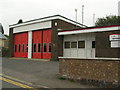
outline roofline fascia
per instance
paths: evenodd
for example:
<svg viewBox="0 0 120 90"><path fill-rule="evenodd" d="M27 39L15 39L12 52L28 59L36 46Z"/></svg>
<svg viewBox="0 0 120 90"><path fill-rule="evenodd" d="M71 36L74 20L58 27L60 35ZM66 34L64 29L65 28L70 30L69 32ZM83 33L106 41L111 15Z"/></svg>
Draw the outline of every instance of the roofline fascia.
<svg viewBox="0 0 120 90"><path fill-rule="evenodd" d="M62 18L70 21L74 23L76 23L76 25L83 27L83 26L86 27L88 26L84 25L72 20L60 15L53 15L55 16L50 16L37 19L26 21L22 23L18 24L13 24L8 26L11 28L22 26L31 24L36 23L47 21L49 21L55 19L61 19ZM49 19L49 18L53 18L54 19ZM44 20L47 19L49 20Z"/></svg>

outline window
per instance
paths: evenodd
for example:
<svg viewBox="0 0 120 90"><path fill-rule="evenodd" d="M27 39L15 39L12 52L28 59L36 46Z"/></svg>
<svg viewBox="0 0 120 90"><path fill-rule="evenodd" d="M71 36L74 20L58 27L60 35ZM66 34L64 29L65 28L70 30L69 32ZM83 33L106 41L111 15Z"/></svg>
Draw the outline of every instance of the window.
<svg viewBox="0 0 120 90"><path fill-rule="evenodd" d="M70 48L70 41L66 41L64 45L65 45L65 48Z"/></svg>
<svg viewBox="0 0 120 90"><path fill-rule="evenodd" d="M26 44L26 52L28 52L28 44Z"/></svg>
<svg viewBox="0 0 120 90"><path fill-rule="evenodd" d="M47 52L47 45L48 44L44 43L44 52Z"/></svg>
<svg viewBox="0 0 120 90"><path fill-rule="evenodd" d="M92 48L95 48L95 41L92 41Z"/></svg>
<svg viewBox="0 0 120 90"><path fill-rule="evenodd" d="M49 43L49 52L51 52L51 43Z"/></svg>
<svg viewBox="0 0 120 90"><path fill-rule="evenodd" d="M17 52L17 45L15 45L14 48L14 52Z"/></svg>
<svg viewBox="0 0 120 90"><path fill-rule="evenodd" d="M77 48L77 42L71 42L71 48Z"/></svg>
<svg viewBox="0 0 120 90"><path fill-rule="evenodd" d="M20 45L20 44L18 44L18 52L20 52L20 48L21 50Z"/></svg>
<svg viewBox="0 0 120 90"><path fill-rule="evenodd" d="M38 52L41 52L41 45L42 44L38 43Z"/></svg>
<svg viewBox="0 0 120 90"><path fill-rule="evenodd" d="M22 44L22 52L24 52L24 44Z"/></svg>
<svg viewBox="0 0 120 90"><path fill-rule="evenodd" d="M78 41L78 48L85 48L85 41Z"/></svg>
<svg viewBox="0 0 120 90"><path fill-rule="evenodd" d="M33 52L36 52L36 44L33 44Z"/></svg>

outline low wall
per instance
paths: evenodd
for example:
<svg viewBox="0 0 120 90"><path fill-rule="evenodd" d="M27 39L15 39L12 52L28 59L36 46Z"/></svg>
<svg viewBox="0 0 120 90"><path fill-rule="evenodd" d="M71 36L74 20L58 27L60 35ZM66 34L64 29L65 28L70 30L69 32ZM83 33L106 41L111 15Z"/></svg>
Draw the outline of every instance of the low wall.
<svg viewBox="0 0 120 90"><path fill-rule="evenodd" d="M61 77L77 80L84 80L82 79L89 80L94 80L100 82L98 81L109 82L113 84L120 85L119 81L120 79L120 61L118 60L102 60L92 59L94 60L89 59L85 60L87 59L60 59L59 69L59 73Z"/></svg>

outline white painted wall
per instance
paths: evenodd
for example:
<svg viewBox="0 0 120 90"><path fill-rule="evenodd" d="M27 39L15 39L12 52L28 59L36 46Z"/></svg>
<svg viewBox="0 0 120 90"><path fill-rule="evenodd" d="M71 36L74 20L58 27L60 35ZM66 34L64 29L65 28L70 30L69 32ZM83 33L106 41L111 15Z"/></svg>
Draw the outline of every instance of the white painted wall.
<svg viewBox="0 0 120 90"><path fill-rule="evenodd" d="M85 48L75 48L65 49L64 47L63 53L64 57L75 57L79 58L77 57L82 58L95 58L95 48L92 48L92 41L95 41L95 34L93 33L82 33L84 34L70 35L65 35L64 38L64 42L67 41L71 41L69 42L76 41L80 41L84 40L85 42Z"/></svg>
<svg viewBox="0 0 120 90"><path fill-rule="evenodd" d="M29 31L28 34L28 58L32 58L32 31Z"/></svg>
<svg viewBox="0 0 120 90"><path fill-rule="evenodd" d="M30 24L26 25L20 26L13 28L13 33L17 33L29 31L34 30L47 28L51 28L51 21L45 21L47 22L42 22Z"/></svg>

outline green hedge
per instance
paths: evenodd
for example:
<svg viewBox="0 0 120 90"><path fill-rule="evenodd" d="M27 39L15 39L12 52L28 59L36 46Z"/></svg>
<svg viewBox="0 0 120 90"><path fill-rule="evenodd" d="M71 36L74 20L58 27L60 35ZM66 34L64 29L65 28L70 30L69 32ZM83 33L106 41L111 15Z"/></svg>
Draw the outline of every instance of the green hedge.
<svg viewBox="0 0 120 90"><path fill-rule="evenodd" d="M2 51L2 57L8 57L9 55L9 48L4 48L3 46Z"/></svg>

